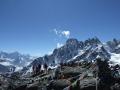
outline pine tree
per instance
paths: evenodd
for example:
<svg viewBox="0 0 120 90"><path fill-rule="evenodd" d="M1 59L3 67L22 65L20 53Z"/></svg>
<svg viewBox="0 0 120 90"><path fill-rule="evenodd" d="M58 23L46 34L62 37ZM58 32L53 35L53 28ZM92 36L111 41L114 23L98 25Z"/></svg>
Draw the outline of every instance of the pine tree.
<svg viewBox="0 0 120 90"><path fill-rule="evenodd" d="M105 88L107 88L107 90L110 90L108 89L112 83L113 78L112 77L111 71L109 67L108 60L107 59L105 60L101 60L100 58L98 59L97 59L98 73L98 77L100 80L100 85L101 85Z"/></svg>

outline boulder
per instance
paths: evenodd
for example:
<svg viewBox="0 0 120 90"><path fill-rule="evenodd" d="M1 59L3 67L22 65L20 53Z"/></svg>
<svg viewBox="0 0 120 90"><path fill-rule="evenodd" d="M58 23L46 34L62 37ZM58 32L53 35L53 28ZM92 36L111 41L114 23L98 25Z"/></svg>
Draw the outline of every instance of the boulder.
<svg viewBox="0 0 120 90"><path fill-rule="evenodd" d="M25 90L38 90L38 86L30 86L32 87L27 87L27 89Z"/></svg>
<svg viewBox="0 0 120 90"><path fill-rule="evenodd" d="M24 85L20 86L13 90L26 90L27 85Z"/></svg>
<svg viewBox="0 0 120 90"><path fill-rule="evenodd" d="M60 80L53 81L48 85L47 89L48 88L47 90L53 90L51 89L58 90L62 90L66 87L70 85L70 82L68 80L62 79Z"/></svg>

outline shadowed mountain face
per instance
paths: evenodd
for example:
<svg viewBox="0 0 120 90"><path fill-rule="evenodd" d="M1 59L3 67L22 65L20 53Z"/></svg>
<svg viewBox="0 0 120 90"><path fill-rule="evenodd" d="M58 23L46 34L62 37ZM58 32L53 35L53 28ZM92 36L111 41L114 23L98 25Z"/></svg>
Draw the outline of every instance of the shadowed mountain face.
<svg viewBox="0 0 120 90"><path fill-rule="evenodd" d="M111 52L119 54L120 52L120 41L115 39L111 40L113 41L108 41L107 44L109 48L109 49Z"/></svg>

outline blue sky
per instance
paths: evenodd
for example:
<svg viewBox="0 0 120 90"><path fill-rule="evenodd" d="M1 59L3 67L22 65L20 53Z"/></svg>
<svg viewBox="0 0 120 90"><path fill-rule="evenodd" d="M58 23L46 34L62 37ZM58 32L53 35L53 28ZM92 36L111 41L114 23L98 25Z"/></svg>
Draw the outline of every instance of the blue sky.
<svg viewBox="0 0 120 90"><path fill-rule="evenodd" d="M110 40L113 38L120 38L120 0L0 0L0 42L1 40L0 46L0 50L11 52L14 51L18 51L24 53L28 53L34 55L43 55L46 53L51 52L56 46L57 48L57 43L65 43L68 37L71 38L76 38L80 40L84 40L90 37L98 36L103 42ZM70 32L66 34L64 31L68 31Z"/></svg>

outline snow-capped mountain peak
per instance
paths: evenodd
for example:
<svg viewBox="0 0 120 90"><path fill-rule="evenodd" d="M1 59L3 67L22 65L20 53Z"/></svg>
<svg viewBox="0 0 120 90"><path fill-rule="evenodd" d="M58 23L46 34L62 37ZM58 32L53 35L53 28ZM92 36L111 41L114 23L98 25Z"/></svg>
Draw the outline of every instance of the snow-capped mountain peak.
<svg viewBox="0 0 120 90"><path fill-rule="evenodd" d="M41 57L34 61L34 63L37 62L43 63L47 63L48 65L61 63L62 62L67 62L73 60L85 60L90 61L95 60L97 56L99 56L103 58L107 58L110 59L110 53L108 53L108 52L104 46L104 44L96 37L92 38L90 38L84 41L79 41L76 39L72 38L68 39L64 45L62 47L54 49L53 53L51 55L47 55L43 57Z"/></svg>
<svg viewBox="0 0 120 90"><path fill-rule="evenodd" d="M8 70L6 71L11 71L9 67L11 67L15 70L12 71L17 71L30 64L33 60L30 55L25 55L18 53L20 52L15 52L9 53L1 51L0 54L0 65L5 66L3 67L8 67ZM0 70L1 72L1 68Z"/></svg>

